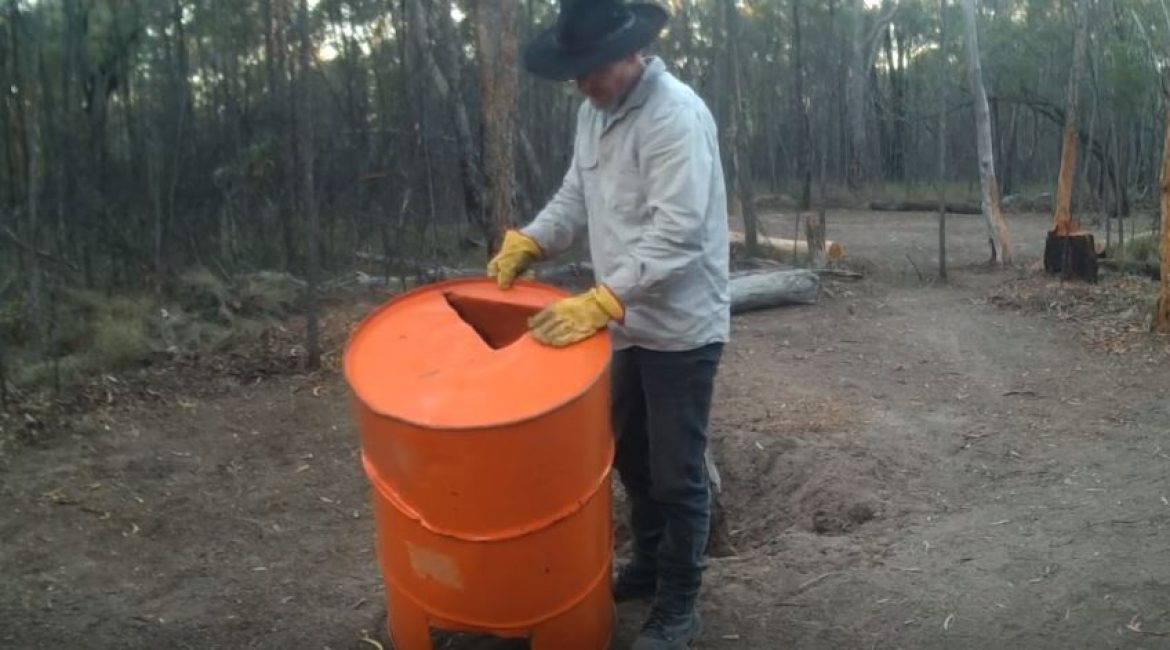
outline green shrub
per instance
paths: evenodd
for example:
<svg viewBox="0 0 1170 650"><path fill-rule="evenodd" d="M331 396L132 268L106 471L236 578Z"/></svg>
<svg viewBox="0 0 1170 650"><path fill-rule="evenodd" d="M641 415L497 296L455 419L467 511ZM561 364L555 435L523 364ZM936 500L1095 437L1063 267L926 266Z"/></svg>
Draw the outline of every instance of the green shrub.
<svg viewBox="0 0 1170 650"><path fill-rule="evenodd" d="M1161 243L1159 233L1153 232L1142 234L1131 239L1126 242L1126 258L1142 261L1150 261L1158 259L1160 255L1160 247Z"/></svg>

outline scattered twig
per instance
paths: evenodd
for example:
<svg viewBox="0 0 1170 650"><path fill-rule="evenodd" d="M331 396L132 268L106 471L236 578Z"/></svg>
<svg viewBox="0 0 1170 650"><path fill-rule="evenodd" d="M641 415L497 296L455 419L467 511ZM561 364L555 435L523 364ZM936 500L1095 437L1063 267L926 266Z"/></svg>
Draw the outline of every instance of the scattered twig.
<svg viewBox="0 0 1170 650"><path fill-rule="evenodd" d="M385 650L383 644L370 636L366 630L362 630L362 635L359 640L360 641L367 644L372 646L378 650Z"/></svg>
<svg viewBox="0 0 1170 650"><path fill-rule="evenodd" d="M1090 522L1088 525L1089 527L1101 525L1131 525L1147 523L1151 523L1156 520L1161 520L1167 517L1164 515L1156 515L1151 517L1130 519L1115 519L1096 522Z"/></svg>
<svg viewBox="0 0 1170 650"><path fill-rule="evenodd" d="M798 593L827 578L843 573L842 571L833 571L831 572L825 573L804 582L797 587L796 592Z"/></svg>
<svg viewBox="0 0 1170 650"><path fill-rule="evenodd" d="M821 276L828 276L845 279L856 280L864 279L864 274L854 271L845 269L823 268L818 268L816 269L810 269L815 273Z"/></svg>
<svg viewBox="0 0 1170 650"><path fill-rule="evenodd" d="M924 278L918 266L911 256L907 252L906 257L911 264L920 282L924 282Z"/></svg>

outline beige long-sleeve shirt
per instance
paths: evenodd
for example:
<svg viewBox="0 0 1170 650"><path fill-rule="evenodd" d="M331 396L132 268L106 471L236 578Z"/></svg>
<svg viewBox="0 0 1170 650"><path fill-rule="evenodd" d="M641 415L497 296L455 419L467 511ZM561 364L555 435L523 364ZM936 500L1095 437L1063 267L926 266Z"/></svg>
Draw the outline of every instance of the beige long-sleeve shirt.
<svg viewBox="0 0 1170 650"><path fill-rule="evenodd" d="M586 231L596 280L608 286L625 305L625 319L610 325L615 349L636 346L665 351L685 350L728 340L730 327L729 260L727 201L715 122L705 103L693 90L668 73L661 59L650 57L642 76L615 112L605 113L585 101L579 109L572 161L558 192L523 232L537 241L548 257L567 250L579 234Z"/></svg>

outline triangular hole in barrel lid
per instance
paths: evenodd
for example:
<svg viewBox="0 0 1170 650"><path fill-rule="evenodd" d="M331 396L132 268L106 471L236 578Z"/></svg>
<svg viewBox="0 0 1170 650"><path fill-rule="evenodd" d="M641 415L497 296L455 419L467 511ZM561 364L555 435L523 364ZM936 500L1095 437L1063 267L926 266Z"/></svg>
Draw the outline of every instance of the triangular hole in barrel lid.
<svg viewBox="0 0 1170 650"><path fill-rule="evenodd" d="M456 291L444 292L444 297L449 305L480 337L487 345L494 349L506 347L520 338L528 331L528 319L539 311L538 307L463 295Z"/></svg>

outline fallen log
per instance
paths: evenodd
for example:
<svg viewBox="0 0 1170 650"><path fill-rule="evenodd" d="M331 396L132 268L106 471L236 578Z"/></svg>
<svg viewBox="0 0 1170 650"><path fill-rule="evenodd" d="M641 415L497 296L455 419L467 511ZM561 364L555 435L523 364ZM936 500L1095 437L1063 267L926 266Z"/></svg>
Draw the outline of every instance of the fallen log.
<svg viewBox="0 0 1170 650"><path fill-rule="evenodd" d="M938 202L918 202L914 201L892 202L885 202L875 201L868 204L869 209L873 211L918 212L938 212ZM948 213L955 214L965 214L978 215L982 214L981 206L972 204L946 203L945 208Z"/></svg>
<svg viewBox="0 0 1170 650"><path fill-rule="evenodd" d="M772 270L737 272L731 274L729 285L732 314L778 306L813 304L819 298L820 276L817 272L805 269ZM364 287L412 288L424 284L445 279L472 277L483 277L483 269L467 269L437 268L424 273L420 276L372 276L359 271L356 275L357 285ZM536 279L570 290L578 290L593 283L592 267L585 263L574 263L538 270Z"/></svg>
<svg viewBox="0 0 1170 650"><path fill-rule="evenodd" d="M808 255L809 249L807 241L789 239L759 235L757 240L763 254L773 257L780 254ZM825 247L828 260L835 261L844 258L846 254L844 247L838 242L832 241L825 241ZM743 250L746 246L746 239L745 234L737 231L730 231L729 236L730 244L733 250Z"/></svg>
<svg viewBox="0 0 1170 650"><path fill-rule="evenodd" d="M736 314L754 310L789 305L814 304L819 297L820 281L819 276L814 272L806 269L794 269L753 273L733 276L730 281L731 313Z"/></svg>
<svg viewBox="0 0 1170 650"><path fill-rule="evenodd" d="M356 271L356 283L362 287L386 287L396 289L408 289L434 282L447 279L481 276L485 273L482 269L462 269L446 267L436 267L424 270L420 273L398 276L380 276L370 275L361 271Z"/></svg>
<svg viewBox="0 0 1170 650"><path fill-rule="evenodd" d="M394 289L409 289L434 282L451 279L485 276L485 271L481 268L432 267L415 274L389 276L371 275L357 270L355 280L359 286L368 288L379 287L386 287ZM576 262L557 266L535 269L535 279L569 290L583 290L594 283L592 266L586 262Z"/></svg>

